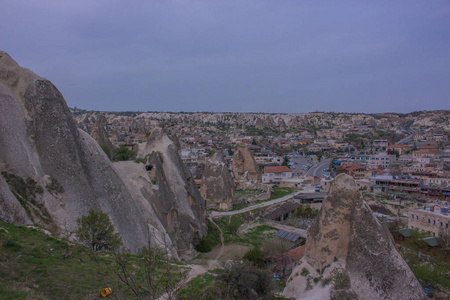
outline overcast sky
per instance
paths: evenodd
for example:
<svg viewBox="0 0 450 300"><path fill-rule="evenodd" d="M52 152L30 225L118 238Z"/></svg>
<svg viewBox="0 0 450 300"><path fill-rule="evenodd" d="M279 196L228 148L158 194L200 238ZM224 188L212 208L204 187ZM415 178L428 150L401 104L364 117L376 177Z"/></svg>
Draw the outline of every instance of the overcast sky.
<svg viewBox="0 0 450 300"><path fill-rule="evenodd" d="M0 19L0 49L10 54L19 64L52 81L63 94L69 106L93 110L142 111L289 112L296 113L316 111L357 112L408 112L418 110L450 109L450 2L436 0L378 1L222 0L188 1L138 0L1 0Z"/></svg>

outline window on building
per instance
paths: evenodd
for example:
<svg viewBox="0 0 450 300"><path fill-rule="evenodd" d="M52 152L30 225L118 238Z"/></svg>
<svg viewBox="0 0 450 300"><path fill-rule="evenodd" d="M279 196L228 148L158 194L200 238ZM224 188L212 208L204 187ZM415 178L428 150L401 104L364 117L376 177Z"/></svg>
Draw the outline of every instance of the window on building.
<svg viewBox="0 0 450 300"><path fill-rule="evenodd" d="M414 215L411 215L411 218L414 219Z"/></svg>
<svg viewBox="0 0 450 300"><path fill-rule="evenodd" d="M431 223L431 221L432 220L428 219L428 223Z"/></svg>

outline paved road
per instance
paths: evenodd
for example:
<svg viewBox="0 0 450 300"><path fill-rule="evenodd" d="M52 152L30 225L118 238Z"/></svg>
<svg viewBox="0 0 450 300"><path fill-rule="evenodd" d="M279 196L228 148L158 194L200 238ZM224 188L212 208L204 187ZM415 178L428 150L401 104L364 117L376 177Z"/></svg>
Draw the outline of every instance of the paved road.
<svg viewBox="0 0 450 300"><path fill-rule="evenodd" d="M412 145L412 139L415 133L415 130L412 128L411 127L414 122L415 121L411 121L404 127L400 129L405 132L407 132L405 133L409 135L408 136L396 143L399 144L407 144Z"/></svg>
<svg viewBox="0 0 450 300"><path fill-rule="evenodd" d="M324 171L323 170L323 169L328 168L332 160L332 158L328 158L317 164L311 167L306 174L307 176L311 176L322 177Z"/></svg>
<svg viewBox="0 0 450 300"><path fill-rule="evenodd" d="M278 203L286 201L293 198L296 195L302 193L302 191L298 191L298 192L293 193L280 198L269 201L264 202L250 206L247 207L239 210L233 211L221 212L213 211L209 213L210 218L215 218L237 214L238 214L250 211L255 209L272 205Z"/></svg>
<svg viewBox="0 0 450 300"><path fill-rule="evenodd" d="M282 224L274 221L268 220L263 220L263 223L269 226L289 232L296 234L297 234L301 237L306 239L307 237L307 230L302 229L287 225Z"/></svg>

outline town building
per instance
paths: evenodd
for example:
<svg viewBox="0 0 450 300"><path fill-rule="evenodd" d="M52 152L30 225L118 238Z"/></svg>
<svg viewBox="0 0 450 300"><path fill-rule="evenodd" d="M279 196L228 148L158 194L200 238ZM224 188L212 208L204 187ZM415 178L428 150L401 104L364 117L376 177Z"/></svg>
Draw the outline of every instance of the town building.
<svg viewBox="0 0 450 300"><path fill-rule="evenodd" d="M262 183L270 184L273 183L279 183L288 179L292 178L292 171L289 167L285 166L267 166L265 167L264 168L264 174L262 174Z"/></svg>
<svg viewBox="0 0 450 300"><path fill-rule="evenodd" d="M392 145L388 147L387 146L387 151L394 151L398 153L400 155L402 155L411 150L411 146L409 145L399 144L395 144L397 145Z"/></svg>
<svg viewBox="0 0 450 300"><path fill-rule="evenodd" d="M408 220L408 228L415 229L432 232L434 236L439 236L446 235L450 234L449 228L450 224L449 208L442 208L438 206L425 206L422 208L409 211Z"/></svg>
<svg viewBox="0 0 450 300"><path fill-rule="evenodd" d="M389 143L388 140L374 140L373 142L373 146L377 148L384 148L388 147Z"/></svg>

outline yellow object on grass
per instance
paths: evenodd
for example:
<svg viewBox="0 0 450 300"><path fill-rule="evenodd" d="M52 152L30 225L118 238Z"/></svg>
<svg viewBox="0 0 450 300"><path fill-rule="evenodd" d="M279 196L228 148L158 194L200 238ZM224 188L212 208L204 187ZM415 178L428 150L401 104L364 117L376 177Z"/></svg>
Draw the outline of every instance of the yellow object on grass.
<svg viewBox="0 0 450 300"><path fill-rule="evenodd" d="M101 296L106 297L110 295L111 295L112 291L110 288L103 288L101 291Z"/></svg>

